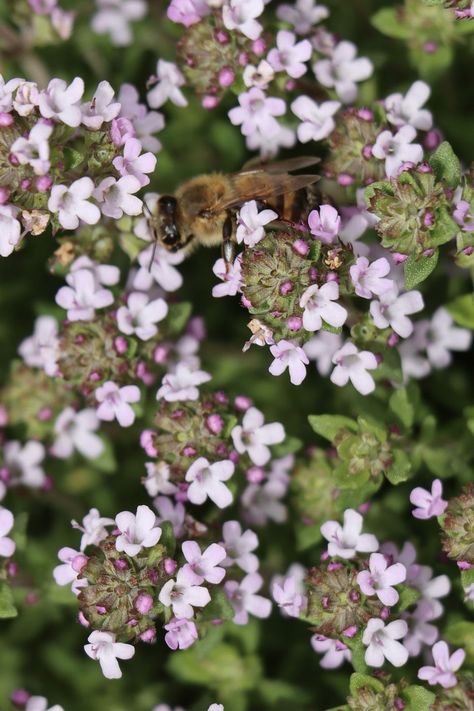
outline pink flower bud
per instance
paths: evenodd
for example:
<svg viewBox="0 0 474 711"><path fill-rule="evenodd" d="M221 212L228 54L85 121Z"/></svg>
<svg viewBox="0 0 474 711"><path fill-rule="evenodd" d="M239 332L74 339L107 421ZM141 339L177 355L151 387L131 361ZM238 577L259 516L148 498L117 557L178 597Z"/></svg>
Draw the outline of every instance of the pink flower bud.
<svg viewBox="0 0 474 711"><path fill-rule="evenodd" d="M144 615L148 614L153 606L153 600L152 596L147 593L140 593L135 600L134 605L137 611Z"/></svg>
<svg viewBox="0 0 474 711"><path fill-rule="evenodd" d="M238 57L238 61L241 66L246 66L249 62L249 58L247 53L245 52L240 52L239 56Z"/></svg>
<svg viewBox="0 0 474 711"><path fill-rule="evenodd" d="M10 561L6 564L5 570L6 569L7 577L12 578L16 577L16 576L18 572L18 565L16 562Z"/></svg>
<svg viewBox="0 0 474 711"><path fill-rule="evenodd" d="M400 339L398 335L394 333L392 333L387 340L387 344L389 347L393 347L397 345L399 343Z"/></svg>
<svg viewBox="0 0 474 711"><path fill-rule="evenodd" d="M82 612L83 611L79 611L78 616L78 620L81 625L87 628L88 626L89 628L90 624L87 620Z"/></svg>
<svg viewBox="0 0 474 711"><path fill-rule="evenodd" d="M473 565L466 561L458 561L457 564L459 569L462 570L469 570L472 566Z"/></svg>
<svg viewBox="0 0 474 711"><path fill-rule="evenodd" d="M31 185L31 180L26 178L22 180L21 179L20 185L21 189L26 191L30 189Z"/></svg>
<svg viewBox="0 0 474 711"><path fill-rule="evenodd" d="M261 467L256 466L252 466L247 470L246 474L246 478L248 482L255 484L262 482L265 478L265 470Z"/></svg>
<svg viewBox="0 0 474 711"><path fill-rule="evenodd" d="M472 246L468 246L463 249L462 252L464 255L469 256L474 252L474 247Z"/></svg>
<svg viewBox="0 0 474 711"><path fill-rule="evenodd" d="M107 613L107 609L105 606L97 605L96 606L96 612L101 615Z"/></svg>
<svg viewBox="0 0 474 711"><path fill-rule="evenodd" d="M293 291L294 287L294 285L292 281L289 280L282 283L279 288L280 294L284 295L284 296L289 294Z"/></svg>
<svg viewBox="0 0 474 711"><path fill-rule="evenodd" d="M44 175L38 177L35 182L36 189L40 192L47 192L50 188L53 182L52 178L48 175Z"/></svg>
<svg viewBox="0 0 474 711"><path fill-rule="evenodd" d="M351 638L355 636L358 630L357 626L355 625L351 625L343 631L343 635L349 638Z"/></svg>
<svg viewBox="0 0 474 711"><path fill-rule="evenodd" d="M240 456L236 451L232 451L228 456L229 459L235 464L237 464L239 461L240 460Z"/></svg>
<svg viewBox="0 0 474 711"><path fill-rule="evenodd" d="M353 589L349 592L349 594L348 596L351 601L352 602L356 603L359 602L360 598L360 594L357 590Z"/></svg>
<svg viewBox="0 0 474 711"><path fill-rule="evenodd" d="M144 430L140 435L140 445L145 451L148 456L153 457L158 457L158 451L155 446L155 433L151 430Z"/></svg>
<svg viewBox="0 0 474 711"><path fill-rule="evenodd" d="M347 174L340 174L337 179L338 184L344 187L350 186L354 183L354 179L351 175Z"/></svg>
<svg viewBox="0 0 474 711"><path fill-rule="evenodd" d="M51 408L47 407L42 407L37 414L37 419L42 422L44 422L50 420L53 414Z"/></svg>
<svg viewBox="0 0 474 711"><path fill-rule="evenodd" d="M229 33L223 30L220 29L215 32L214 36L217 42L220 44L224 45L229 43L230 41L230 37Z"/></svg>
<svg viewBox="0 0 474 711"><path fill-rule="evenodd" d="M87 563L88 562L88 558L85 554L81 553L76 556L75 556L71 562L71 566L78 574Z"/></svg>
<svg viewBox="0 0 474 711"><path fill-rule="evenodd" d="M402 711L406 706L405 702L399 697L397 697L394 702L394 704L397 710Z"/></svg>
<svg viewBox="0 0 474 711"><path fill-rule="evenodd" d="M357 509L361 514L365 514L370 510L371 506L371 502L368 501L361 504L357 507Z"/></svg>
<svg viewBox="0 0 474 711"><path fill-rule="evenodd" d="M423 44L423 48L424 52L428 54L432 54L436 52L438 48L438 44L432 41L428 41Z"/></svg>
<svg viewBox="0 0 474 711"><path fill-rule="evenodd" d="M196 455L197 451L193 446L189 445L188 445L183 448L183 455L187 457L192 457Z"/></svg>
<svg viewBox="0 0 474 711"><path fill-rule="evenodd" d="M417 166L417 171L422 174L425 174L432 173L432 169L430 165L427 163L422 163Z"/></svg>
<svg viewBox="0 0 474 711"><path fill-rule="evenodd" d="M302 327L302 319L299 317L295 316L291 316L287 321L287 325L289 330L293 332L299 331Z"/></svg>
<svg viewBox="0 0 474 711"><path fill-rule="evenodd" d="M160 345L155 348L153 355L154 362L158 364L165 364L169 354L169 348L162 345Z"/></svg>
<svg viewBox="0 0 474 711"><path fill-rule="evenodd" d="M404 263L407 259L408 257L409 256L401 253L396 252L392 254L393 259L396 264L400 264Z"/></svg>
<svg viewBox="0 0 474 711"><path fill-rule="evenodd" d="M375 118L374 117L373 111L367 108L362 108L357 111L357 116L363 120L367 121L371 121Z"/></svg>
<svg viewBox="0 0 474 711"><path fill-rule="evenodd" d="M24 689L14 689L11 694L11 702L18 706L22 706L26 705L27 701L29 700L30 696L29 692Z"/></svg>
<svg viewBox="0 0 474 711"><path fill-rule="evenodd" d="M330 562L328 565L328 571L330 572L340 570L343 568L343 564L342 563L334 562Z"/></svg>
<svg viewBox="0 0 474 711"><path fill-rule="evenodd" d="M25 600L26 604L32 606L38 603L39 599L39 597L38 593L31 591L33 592L30 592L26 595Z"/></svg>
<svg viewBox="0 0 474 711"><path fill-rule="evenodd" d="M235 79L235 73L231 67L223 67L220 71L218 75L218 81L220 85L225 88L229 87L234 83Z"/></svg>
<svg viewBox="0 0 474 711"><path fill-rule="evenodd" d="M218 414L214 414L206 417L206 426L211 433L215 435L219 435L222 431L224 427L224 421L222 417Z"/></svg>
<svg viewBox="0 0 474 711"><path fill-rule="evenodd" d="M301 256L307 256L310 250L309 244L304 240L300 239L299 239L294 242L292 247L295 252Z"/></svg>
<svg viewBox="0 0 474 711"><path fill-rule="evenodd" d="M381 613L380 612L380 617L384 620L388 618L390 615L390 608L385 606L384 608L383 606Z"/></svg>
<svg viewBox="0 0 474 711"><path fill-rule="evenodd" d="M92 382L97 382L101 380L102 376L100 372L98 371L93 371L89 376L89 380Z"/></svg>
<svg viewBox="0 0 474 711"><path fill-rule="evenodd" d="M116 559L114 562L114 566L118 571L122 571L127 569L128 567L128 562L122 559Z"/></svg>
<svg viewBox="0 0 474 711"><path fill-rule="evenodd" d="M0 188L0 205L6 204L9 200L10 192L6 187L2 186Z"/></svg>
<svg viewBox="0 0 474 711"><path fill-rule="evenodd" d="M169 575L173 575L176 570L178 566L177 562L174 559L170 558L166 558L164 561L164 568L165 572Z"/></svg>
<svg viewBox="0 0 474 711"><path fill-rule="evenodd" d="M335 272L328 272L328 274L326 276L326 282L339 282L339 275Z"/></svg>
<svg viewBox="0 0 474 711"><path fill-rule="evenodd" d="M219 403L223 405L227 405L229 399L227 395L224 391L217 391L215 394L215 400Z"/></svg>
<svg viewBox="0 0 474 711"><path fill-rule="evenodd" d="M156 632L155 628L150 628L146 630L139 636L140 640L146 643L154 643L156 640Z"/></svg>
<svg viewBox="0 0 474 711"><path fill-rule="evenodd" d="M297 84L295 80L293 79L289 79L285 84L285 88L286 90L291 92L292 91L296 88Z"/></svg>
<svg viewBox="0 0 474 711"><path fill-rule="evenodd" d="M429 249L424 250L422 254L423 254L424 257L429 257L433 256L434 252L434 250L433 248L429 248Z"/></svg>
<svg viewBox="0 0 474 711"><path fill-rule="evenodd" d="M114 340L114 347L117 353L120 355L125 354L128 349L128 344L127 339L123 336L117 336Z"/></svg>
<svg viewBox="0 0 474 711"><path fill-rule="evenodd" d="M2 112L0 112L0 128L4 128L12 126L14 122L14 119L12 115L8 113Z"/></svg>
<svg viewBox="0 0 474 711"><path fill-rule="evenodd" d="M241 411L246 411L248 408L252 406L252 401L249 397L242 395L237 395L234 401L235 408Z"/></svg>
<svg viewBox="0 0 474 711"><path fill-rule="evenodd" d="M218 97L209 95L207 95L203 97L202 102L201 102L204 109L211 110L215 108L216 108L220 101Z"/></svg>
<svg viewBox="0 0 474 711"><path fill-rule="evenodd" d="M368 144L363 147L362 151L362 155L366 160L370 160L372 157L372 145Z"/></svg>
<svg viewBox="0 0 474 711"><path fill-rule="evenodd" d="M260 37L253 41L252 45L252 49L253 53L259 56L263 55L266 51L267 45L266 41L262 38Z"/></svg>

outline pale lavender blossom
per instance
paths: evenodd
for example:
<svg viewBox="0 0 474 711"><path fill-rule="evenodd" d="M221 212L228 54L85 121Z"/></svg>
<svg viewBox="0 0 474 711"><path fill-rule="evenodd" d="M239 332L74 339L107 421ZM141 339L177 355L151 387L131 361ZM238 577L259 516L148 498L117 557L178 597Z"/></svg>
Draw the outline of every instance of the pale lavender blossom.
<svg viewBox="0 0 474 711"><path fill-rule="evenodd" d="M320 666L324 669L334 669L338 668L346 661L351 661L351 652L345 644L335 639L331 639L319 634L314 634L311 638L311 645L315 652L325 655L320 659Z"/></svg>
<svg viewBox="0 0 474 711"><path fill-rule="evenodd" d="M359 552L367 553L377 551L379 546L377 539L373 534L362 534L363 518L360 513L352 509L346 509L344 513L344 523L342 527L338 521L328 521L323 524L320 529L323 536L328 542L328 552L330 556L337 556L346 559L351 559Z"/></svg>
<svg viewBox="0 0 474 711"><path fill-rule="evenodd" d="M71 37L74 25L76 15L74 11L66 11L59 7L55 7L52 12L50 17L52 26L56 31L61 39L66 40Z"/></svg>
<svg viewBox="0 0 474 711"><path fill-rule="evenodd" d="M18 87L23 84L25 80L21 78L13 78L10 80L6 81L0 73L0 112L7 113L11 111L13 106L13 94Z"/></svg>
<svg viewBox="0 0 474 711"><path fill-rule="evenodd" d="M415 518L424 520L442 515L449 503L442 498L443 488L442 483L440 479L435 479L432 484L431 492L421 487L415 487L410 494L410 501L416 508L412 510L412 514Z"/></svg>
<svg viewBox="0 0 474 711"><path fill-rule="evenodd" d="M340 228L341 219L337 210L331 205L324 204L320 206L319 211L317 209L310 211L308 218L308 224L311 234L321 241L324 245L332 243L339 232Z"/></svg>
<svg viewBox="0 0 474 711"><path fill-rule="evenodd" d="M474 602L474 583L471 583L471 584L464 588L464 600L467 602Z"/></svg>
<svg viewBox="0 0 474 711"><path fill-rule="evenodd" d="M366 257L361 256L357 258L355 264L350 267L350 276L355 289L355 293L362 298L369 299L374 295L379 296L393 288L394 284L393 280L385 278L390 271L390 265L387 259L383 257L376 260L370 263Z"/></svg>
<svg viewBox="0 0 474 711"><path fill-rule="evenodd" d="M172 579L166 582L162 588L159 595L159 601L166 607L171 607L174 615L178 618L190 619L194 616L194 611L193 607L204 607L210 602L211 598L209 591L204 587L193 584L185 569L182 568L177 571L176 580Z"/></svg>
<svg viewBox="0 0 474 711"><path fill-rule="evenodd" d="M224 585L224 590L234 609L235 615L233 619L234 623L243 625L248 624L249 614L259 618L266 618L270 615L272 603L267 599L256 593L260 590L263 584L263 579L257 572L247 574L240 583L233 581L227 581Z"/></svg>
<svg viewBox="0 0 474 711"><path fill-rule="evenodd" d="M357 581L363 593L368 596L376 595L383 605L390 607L396 604L399 599L399 593L393 586L405 581L406 577L406 567L399 562L389 566L384 555L380 553L372 553L369 560L369 570L364 570L358 573L357 577Z"/></svg>
<svg viewBox="0 0 474 711"><path fill-rule="evenodd" d="M57 372L57 361L59 353L58 324L53 316L40 316L36 319L32 336L22 341L18 349L18 353L23 359L25 363L31 367L41 368L50 376L54 376Z"/></svg>
<svg viewBox="0 0 474 711"><path fill-rule="evenodd" d="M140 181L133 175L126 175L117 180L112 177L104 178L94 190L93 195L99 204L103 215L116 219L120 219L124 213L131 216L136 216L142 213L143 207L142 201L134 195L141 187Z"/></svg>
<svg viewBox="0 0 474 711"><path fill-rule="evenodd" d="M64 711L63 707L57 704L48 708L48 702L46 697L41 697L36 695L34 696L30 696L26 702L26 704L24 707L24 711Z"/></svg>
<svg viewBox="0 0 474 711"><path fill-rule="evenodd" d="M154 497L161 493L167 495L174 494L177 490L177 486L170 481L171 470L168 464L162 460L157 462L146 462L145 467L147 472L147 476L141 480L146 489L149 496Z"/></svg>
<svg viewBox="0 0 474 711"><path fill-rule="evenodd" d="M36 175L41 176L46 174L50 168L50 163L49 159L50 155L49 139L53 131L53 127L50 123L40 120L31 129L27 138L22 136L16 139L11 146L10 151L12 155L16 158L21 165L30 165L33 169Z"/></svg>
<svg viewBox="0 0 474 711"><path fill-rule="evenodd" d="M455 221L458 225L462 227L463 231L468 232L474 232L474 216L471 212L471 208L470 203L466 200L461 200L455 204L455 209L453 213L453 217Z"/></svg>
<svg viewBox="0 0 474 711"><path fill-rule="evenodd" d="M142 144L143 149L157 153L161 148L161 143L153 134L160 131L164 128L165 122L163 115L155 111L148 111L146 105L139 102L139 97L137 89L133 85L127 84L123 84L120 89L118 99L121 104L121 111L118 119L112 122L111 134L115 145L123 145L128 138L135 137L139 139ZM130 126L132 130L130 133Z"/></svg>
<svg viewBox="0 0 474 711"><path fill-rule="evenodd" d="M27 0L31 8L36 14L43 15L50 15L57 3L57 0Z"/></svg>
<svg viewBox="0 0 474 711"><path fill-rule="evenodd" d="M132 425L135 420L135 413L130 404L140 401L140 391L138 387L134 385L129 385L120 387L115 383L111 381L107 381L95 391L96 400L100 403L97 409L97 415L101 420L110 421L117 419L118 423L123 427L128 427Z"/></svg>
<svg viewBox="0 0 474 711"><path fill-rule="evenodd" d="M122 176L131 175L135 177L139 182L141 187L149 184L150 180L146 174L153 172L156 166L156 158L151 152L141 153L142 149L142 145L138 139L132 137L127 139L124 145L124 149L123 156L118 156L112 161L113 165Z"/></svg>
<svg viewBox="0 0 474 711"><path fill-rule="evenodd" d="M132 43L132 33L129 24L132 21L136 21L141 19L146 15L147 9L147 3L143 0L95 0L97 7L97 11L92 19L91 26L94 32L98 34L108 34L113 44L117 46L126 46Z"/></svg>
<svg viewBox="0 0 474 711"><path fill-rule="evenodd" d="M235 259L232 265L227 265L223 258L219 258L215 263L213 267L213 272L223 283L215 285L212 289L212 297L219 298L226 296L235 296L241 289L241 258L239 254Z"/></svg>
<svg viewBox="0 0 474 711"><path fill-rule="evenodd" d="M94 193L94 184L90 177L83 177L73 182L70 186L62 185L53 185L48 202L48 209L54 214L58 213L58 219L61 226L66 229L76 229L79 225L79 219L89 225L96 224L99 220L101 215L98 207L88 200Z"/></svg>
<svg viewBox="0 0 474 711"><path fill-rule="evenodd" d="M97 284L108 286L116 285L120 279L120 270L116 266L108 264L103 264L93 261L87 255L82 255L74 260L69 267L69 272L72 273L84 269L89 269L94 275ZM69 280L67 276L65 280Z"/></svg>
<svg viewBox="0 0 474 711"><path fill-rule="evenodd" d="M232 460L224 460L211 463L204 457L199 457L189 468L186 473L185 480L191 483L187 491L187 496L190 502L197 505L203 504L208 498L212 501L220 508L224 508L230 505L233 500L233 495L229 488L223 483L232 477L235 468Z"/></svg>
<svg viewBox="0 0 474 711"><path fill-rule="evenodd" d="M329 11L326 6L317 4L314 0L297 0L293 5L287 4L279 5L276 12L278 19L289 23L293 26L296 33L301 35L305 35L311 32L313 26L329 16Z"/></svg>
<svg viewBox="0 0 474 711"><path fill-rule="evenodd" d="M270 209L265 209L259 212L256 201L254 200L244 203L238 214L238 226L236 232L236 239L239 244L243 242L250 247L254 247L264 238L265 234L264 226L278 218L278 214L274 211Z"/></svg>
<svg viewBox="0 0 474 711"><path fill-rule="evenodd" d="M281 582L273 581L272 590L272 594L275 601L281 610L291 617L298 617L306 610L307 604L307 599L302 588L300 580L291 575L287 575Z"/></svg>
<svg viewBox="0 0 474 711"><path fill-rule="evenodd" d="M302 295L299 303L300 307L304 309L303 316L303 327L308 331L313 332L319 330L323 327L323 322L335 328L341 328L346 320L348 315L347 310L338 303L339 293L339 287L336 281L328 281L320 287L315 284L308 287Z"/></svg>
<svg viewBox="0 0 474 711"><path fill-rule="evenodd" d="M184 258L184 254L179 252L175 254L169 252L161 246L156 247L151 245L139 253L138 260L140 267L133 281L133 287L140 290L147 291L152 287L154 282L166 291L175 291L182 285L183 279L180 273L174 266L181 263ZM153 262L151 260L153 254Z"/></svg>
<svg viewBox="0 0 474 711"><path fill-rule="evenodd" d="M204 17L210 13L210 8L205 0L171 0L167 10L167 17L174 22L188 27L198 22Z"/></svg>
<svg viewBox="0 0 474 711"><path fill-rule="evenodd" d="M74 519L71 523L73 528L81 531L83 535L81 536L80 550L84 551L87 546L92 545L96 546L109 535L106 526L114 524L114 519L101 516L99 510L93 507L83 519L82 524L77 523Z"/></svg>
<svg viewBox="0 0 474 711"><path fill-rule="evenodd" d="M13 102L13 106L19 115L24 117L29 115L37 108L39 101L39 91L36 82L25 81L20 84L17 90Z"/></svg>
<svg viewBox="0 0 474 711"><path fill-rule="evenodd" d="M372 377L368 371L376 369L378 364L375 355L369 351L359 351L355 345L348 341L333 355L332 361L336 366L332 372L330 378L333 383L339 386L344 386L350 380L355 389L364 396L370 393L375 389L375 383Z"/></svg>
<svg viewBox="0 0 474 711"><path fill-rule="evenodd" d="M89 636L88 639L89 644L84 645L84 650L89 657L99 662L103 675L107 678L112 679L122 678L122 674L117 659L126 660L131 659L135 653L135 647L130 644L116 642L116 635L110 632L94 630Z"/></svg>
<svg viewBox="0 0 474 711"><path fill-rule="evenodd" d="M221 564L225 567L229 567L235 564L241 568L245 573L253 573L259 568L259 561L257 556L251 552L258 547L258 538L255 532L248 529L243 532L240 523L234 520L225 522L222 529L223 541L221 544L226 551L227 556Z"/></svg>
<svg viewBox="0 0 474 711"><path fill-rule="evenodd" d="M99 130L104 122L109 122L116 118L120 112L121 106L119 102L112 102L115 94L114 90L108 81L101 81L98 85L92 100L81 105L82 119L82 123L88 128L92 130Z"/></svg>
<svg viewBox="0 0 474 711"><path fill-rule="evenodd" d="M267 60L262 59L257 66L249 64L245 67L242 76L245 86L249 88L254 86L260 89L265 90L273 79L274 77L274 70Z"/></svg>
<svg viewBox="0 0 474 711"><path fill-rule="evenodd" d="M174 63L160 59L157 64L156 75L157 82L147 94L148 105L153 108L159 108L169 100L174 104L181 107L187 106L187 101L180 88L185 82L183 74Z"/></svg>
<svg viewBox="0 0 474 711"><path fill-rule="evenodd" d="M432 651L434 666L423 666L418 671L418 678L428 682L432 686L438 684L447 689L454 687L457 683L456 673L463 664L466 655L463 649L457 649L450 657L449 652L449 647L445 641L439 641L433 646Z"/></svg>
<svg viewBox="0 0 474 711"><path fill-rule="evenodd" d="M356 58L357 48L353 43L346 41L341 41L333 50L329 59L323 59L316 62L313 67L317 79L323 86L334 89L343 103L353 103L357 96L357 83L370 77L373 71L372 62L366 58Z"/></svg>
<svg viewBox="0 0 474 711"><path fill-rule="evenodd" d="M199 397L199 391L197 386L209 381L212 378L210 374L201 370L193 370L183 363L178 363L175 372L166 374L163 378L161 386L157 392L156 399L164 398L168 402L192 400L197 400Z"/></svg>
<svg viewBox="0 0 474 711"><path fill-rule="evenodd" d="M403 618L408 622L409 630L403 642L411 658L419 655L425 645L431 646L437 641L439 634L437 627L429 623L433 620L439 617L438 611L429 600L422 599L417 603L413 612L403 612Z"/></svg>
<svg viewBox="0 0 474 711"><path fill-rule="evenodd" d="M104 448L103 440L95 433L99 426L99 420L94 409L88 408L77 412L71 407L66 407L57 418L54 425L54 430L55 438L51 448L51 453L56 457L63 459L70 457L76 449L79 452L85 457L89 459L95 459L103 452Z"/></svg>
<svg viewBox="0 0 474 711"><path fill-rule="evenodd" d="M4 466L9 470L11 477L11 483L15 485L22 485L34 488L40 488L46 483L46 475L41 465L45 456L45 449L42 443L32 440L23 446L17 441L6 442L3 448Z"/></svg>
<svg viewBox="0 0 474 711"><path fill-rule="evenodd" d="M242 421L242 425L238 425L233 428L231 432L232 440L237 451L241 454L247 452L252 462L258 466L263 466L270 460L271 454L268 445L281 443L285 437L285 432L283 426L279 423L264 424L264 416L257 408L251 407L246 412Z"/></svg>
<svg viewBox="0 0 474 711"><path fill-rule="evenodd" d="M403 620L396 620L386 625L382 619L376 618L372 618L368 621L362 637L363 644L367 646L365 654L365 661L368 666L379 668L384 664L386 658L394 667L401 667L406 664L408 657L408 652L401 642L395 641L402 638L407 634L408 628L407 623Z"/></svg>
<svg viewBox="0 0 474 711"><path fill-rule="evenodd" d="M226 557L226 550L220 545L213 543L208 546L206 550L202 552L197 542L189 540L182 543L182 552L187 562L184 566L187 576L194 584L199 585L205 581L212 584L217 584L221 582L225 576L226 572L224 568L219 566Z"/></svg>
<svg viewBox="0 0 474 711"><path fill-rule="evenodd" d="M398 289L395 285L393 288L379 295L379 301L372 301L370 305L370 313L376 327L380 329L391 327L396 334L403 338L409 337L413 332L413 323L407 316L421 311L424 307L423 297L419 291L414 290L399 295Z"/></svg>
<svg viewBox="0 0 474 711"><path fill-rule="evenodd" d="M230 120L233 125L241 125L241 131L244 136L249 136L256 132L274 134L280 128L278 123L274 117L283 115L286 109L285 100L274 97L267 97L265 93L260 89L256 87L252 87L248 91L239 95L239 107L232 108L228 113Z"/></svg>
<svg viewBox="0 0 474 711"><path fill-rule="evenodd" d="M250 483L241 495L242 513L246 521L252 525L259 526L264 526L270 521L280 524L287 520L287 508L280 500L286 495L289 483L278 475L272 475L262 484Z"/></svg>
<svg viewBox="0 0 474 711"><path fill-rule="evenodd" d="M280 30L276 36L276 48L271 49L267 57L268 62L276 72L284 71L291 77L295 79L299 78L305 74L307 70L305 63L311 58L312 52L312 46L309 40L302 40L297 43L295 34L286 30Z"/></svg>
<svg viewBox="0 0 474 711"><path fill-rule="evenodd" d="M88 269L79 269L78 271L70 272L67 278L68 286L61 287L56 294L56 303L61 307L67 310L67 316L70 321L90 321L94 319L96 309L100 309L109 306L113 303L114 299L112 292L98 284L94 273Z"/></svg>
<svg viewBox="0 0 474 711"><path fill-rule="evenodd" d="M186 515L185 507L181 502L173 503L172 499L167 496L158 496L152 501L158 513L157 520L158 524L168 520L172 525L174 534L177 537L181 537L184 533L184 526Z"/></svg>
<svg viewBox="0 0 474 711"><path fill-rule="evenodd" d="M334 355L343 346L343 338L338 334L332 333L321 329L315 336L305 343L303 347L306 354L310 360L316 361L316 366L320 375L327 376L331 370L333 364L332 359Z"/></svg>
<svg viewBox="0 0 474 711"><path fill-rule="evenodd" d="M17 245L20 241L22 234L22 228L21 224L16 218L19 209L11 205L0 205L0 256L5 257L9 256L14 250Z"/></svg>
<svg viewBox="0 0 474 711"><path fill-rule="evenodd" d="M295 385L300 385L306 377L306 367L309 363L308 357L303 349L294 343L284 339L269 347L274 359L269 368L269 372L275 376L279 376L288 368L290 377L290 382Z"/></svg>
<svg viewBox="0 0 474 711"><path fill-rule="evenodd" d="M63 547L58 552L58 557L62 564L56 566L53 570L53 576L57 585L62 586L72 584L71 589L76 594L81 589L81 585L77 586L76 583L78 575L88 560L84 554L69 547Z"/></svg>
<svg viewBox="0 0 474 711"><path fill-rule="evenodd" d="M261 24L257 22L256 18L262 14L264 8L264 4L263 0L228 0L223 7L222 12L223 21L225 26L228 30L237 30L243 34L251 40L255 40L260 36L262 29Z"/></svg>
<svg viewBox="0 0 474 711"><path fill-rule="evenodd" d="M408 124L419 130L427 131L432 128L433 121L431 112L421 108L429 98L431 91L429 85L422 81L415 81L405 95L398 93L391 94L384 101L388 121L398 127Z"/></svg>
<svg viewBox="0 0 474 711"><path fill-rule="evenodd" d="M464 351L469 349L472 341L472 333L467 329L455 327L452 317L446 309L439 307L433 315L428 328L426 349L429 361L436 368L445 368L450 364L452 359L450 351Z"/></svg>
<svg viewBox="0 0 474 711"><path fill-rule="evenodd" d="M291 107L292 112L303 122L298 126L297 131L298 140L303 143L307 143L311 140L317 141L322 140L328 137L335 127L335 122L333 117L340 107L341 103L337 101L325 101L319 104L307 96L300 96L292 102Z"/></svg>
<svg viewBox="0 0 474 711"><path fill-rule="evenodd" d="M16 543L7 535L13 527L14 523L14 518L12 513L7 508L0 507L0 556L4 557L8 557L12 556L16 548Z"/></svg>
<svg viewBox="0 0 474 711"><path fill-rule="evenodd" d="M127 296L127 305L119 308L116 315L119 330L128 335L134 334L141 340L146 341L154 337L158 332L158 328L156 324L164 319L168 312L168 306L164 299L160 298L150 301L148 295L143 292L133 292Z"/></svg>
<svg viewBox="0 0 474 711"><path fill-rule="evenodd" d="M174 650L179 649L183 650L189 648L198 638L198 633L195 624L190 620L183 618L180 619L175 617L170 620L168 624L164 625L164 629L167 631L165 635L165 642L170 649Z"/></svg>
<svg viewBox="0 0 474 711"><path fill-rule="evenodd" d="M80 125L82 118L82 112L79 104L84 92L84 81L79 77L75 77L69 86L64 80L55 78L50 81L46 89L40 92L38 104L41 115L45 118L49 119L54 118L71 127L76 127Z"/></svg>
<svg viewBox="0 0 474 711"><path fill-rule="evenodd" d="M275 120L273 124L269 123L266 129L259 129L246 136L246 145L249 150L260 150L260 157L264 160L274 157L278 152L280 148L291 148L295 143L296 137L294 131L287 127L282 125Z"/></svg>
<svg viewBox="0 0 474 711"><path fill-rule="evenodd" d="M409 125L405 125L400 128L396 134L392 134L389 130L384 130L378 135L375 143L372 148L372 152L373 156L381 160L385 160L385 172L388 177L396 177L404 163L408 162L416 165L423 160L423 149L421 145L413 142L416 137L416 129Z"/></svg>
<svg viewBox="0 0 474 711"><path fill-rule="evenodd" d="M117 551L124 552L131 557L135 556L144 548L149 548L155 546L160 539L162 532L161 528L157 526L156 516L148 506L144 505L139 505L136 510L136 515L128 511L123 511L118 514L115 519L115 524L120 533L117 537L116 542L116 547Z"/></svg>

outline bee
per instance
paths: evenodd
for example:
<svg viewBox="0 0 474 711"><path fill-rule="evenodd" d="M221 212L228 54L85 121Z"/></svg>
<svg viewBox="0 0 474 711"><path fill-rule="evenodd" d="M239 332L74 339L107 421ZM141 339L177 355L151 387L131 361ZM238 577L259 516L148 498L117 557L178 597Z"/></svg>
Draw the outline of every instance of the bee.
<svg viewBox="0 0 474 711"><path fill-rule="evenodd" d="M297 223L307 215L310 203L315 197L310 188L320 178L316 174L291 175L290 172L313 165L321 159L313 157L300 157L267 164L249 165L236 173L227 175L220 173L198 176L183 183L173 195L163 195L158 199L154 214L149 214L149 223L157 244L171 252L183 251L188 254L196 245L213 246L221 244L223 257L227 266L232 264L235 253L237 218L237 210L247 201L256 200L260 206L272 209L277 213L279 221Z"/></svg>

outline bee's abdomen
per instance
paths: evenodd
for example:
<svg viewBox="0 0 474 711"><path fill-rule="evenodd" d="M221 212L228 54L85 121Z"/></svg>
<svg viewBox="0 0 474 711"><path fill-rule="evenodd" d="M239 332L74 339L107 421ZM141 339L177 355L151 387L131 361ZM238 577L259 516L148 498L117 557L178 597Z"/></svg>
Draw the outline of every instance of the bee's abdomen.
<svg viewBox="0 0 474 711"><path fill-rule="evenodd" d="M284 193L277 196L267 206L277 212L280 219L296 223L306 219L310 211L319 204L316 187L312 185L294 192Z"/></svg>

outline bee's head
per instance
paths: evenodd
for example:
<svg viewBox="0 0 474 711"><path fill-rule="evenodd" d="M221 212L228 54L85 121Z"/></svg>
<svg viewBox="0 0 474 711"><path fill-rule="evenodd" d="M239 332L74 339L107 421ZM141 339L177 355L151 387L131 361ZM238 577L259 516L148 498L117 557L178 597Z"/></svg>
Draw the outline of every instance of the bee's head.
<svg viewBox="0 0 474 711"><path fill-rule="evenodd" d="M178 251L181 247L181 236L178 224L178 203L175 197L168 195L164 195L158 199L158 231L160 241L167 250L172 251Z"/></svg>

